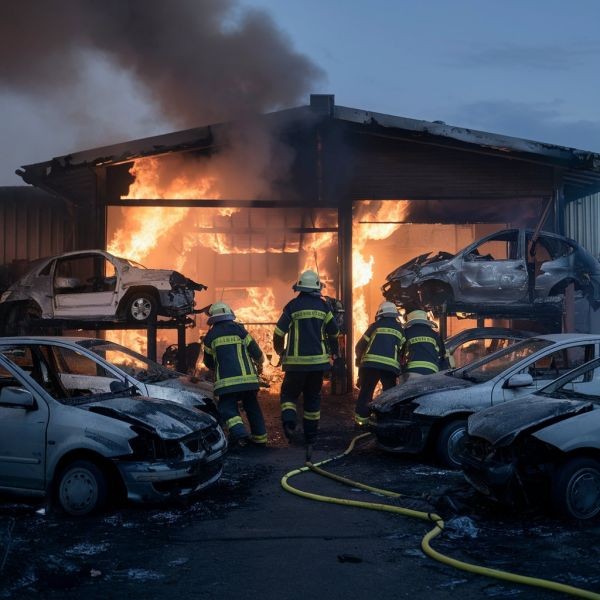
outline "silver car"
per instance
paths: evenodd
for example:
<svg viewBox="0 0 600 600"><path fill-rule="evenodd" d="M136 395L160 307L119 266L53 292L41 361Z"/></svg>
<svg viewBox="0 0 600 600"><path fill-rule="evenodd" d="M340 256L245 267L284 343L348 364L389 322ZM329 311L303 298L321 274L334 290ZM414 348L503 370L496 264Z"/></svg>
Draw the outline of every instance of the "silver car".
<svg viewBox="0 0 600 600"><path fill-rule="evenodd" d="M371 426L381 448L393 452L419 453L430 448L440 463L450 468L460 468L460 458L466 434L467 417L492 405L515 400L538 390L573 368L598 356L600 347L600 335L586 334L553 334L528 338L464 367L414 379L385 391L371 403Z"/></svg>
<svg viewBox="0 0 600 600"><path fill-rule="evenodd" d="M192 313L194 305L194 292L204 290L206 286L199 284L172 270L148 269L133 261L115 256L102 249L66 253L59 256L37 260L30 271L0 296L0 310L5 321L6 334L14 334L20 323L28 318L99 320L116 320L145 323L156 315L177 316Z"/></svg>
<svg viewBox="0 0 600 600"><path fill-rule="evenodd" d="M382 289L386 300L398 303L422 302L428 307L440 307L445 301L450 308L458 304L462 309L500 306L509 311L519 304L538 304L541 309L549 298L560 297L571 282L594 303L600 302L600 262L574 240L548 232L540 232L539 237L535 238L533 229L506 229L487 236L471 244L454 255L444 252L423 254L402 265L388 275Z"/></svg>
<svg viewBox="0 0 600 600"><path fill-rule="evenodd" d="M125 387L134 387L139 394L159 399L174 401L188 408L200 410L218 419L218 412L214 402L213 383L173 371L124 346L103 339L54 336L18 336L0 338L0 343L15 346L39 347L45 352L52 355L62 384L68 391L85 389L92 393L102 393L111 391L111 387L121 383ZM104 375L110 374L109 378L97 375L95 370L100 370Z"/></svg>
<svg viewBox="0 0 600 600"><path fill-rule="evenodd" d="M555 511L565 517L582 520L590 519L600 514L600 359L595 359L560 378L536 393L516 401L509 406L499 405L480 412L469 419L467 440L462 458L466 479L480 492L499 501L515 506L549 502Z"/></svg>
<svg viewBox="0 0 600 600"><path fill-rule="evenodd" d="M70 359L97 380L104 380L109 391L95 392L80 379L71 381L61 372L52 347L41 344L14 344L0 339L0 489L13 493L52 498L68 515L85 515L101 509L111 497L122 495L135 502L155 502L191 494L216 482L222 473L222 464L227 445L223 432L213 417L171 402L141 396L112 371L82 355L72 355Z"/></svg>

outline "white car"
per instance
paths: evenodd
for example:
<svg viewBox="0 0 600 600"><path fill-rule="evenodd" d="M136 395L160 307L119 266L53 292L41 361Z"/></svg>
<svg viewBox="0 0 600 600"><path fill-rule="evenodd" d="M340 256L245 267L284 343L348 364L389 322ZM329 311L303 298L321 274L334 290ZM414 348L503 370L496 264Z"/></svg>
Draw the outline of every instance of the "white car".
<svg viewBox="0 0 600 600"><path fill-rule="evenodd" d="M173 401L186 407L207 413L218 419L218 413L213 400L213 384L166 368L136 352L118 344L103 339L51 336L20 336L0 338L0 354L5 346L15 349L23 348L23 352L39 352L50 360L64 389L70 393L80 392L98 394L117 391L121 389L134 388L137 393L157 399Z"/></svg>
<svg viewBox="0 0 600 600"><path fill-rule="evenodd" d="M29 318L129 321L135 323L145 323L157 315L180 316L193 312L194 302L194 292L204 290L206 286L199 284L172 270L148 269L133 261L115 256L103 250L78 251L36 261L29 272L0 296L0 316L5 322L5 333L15 334L20 323Z"/></svg>
<svg viewBox="0 0 600 600"><path fill-rule="evenodd" d="M600 355L600 335L588 334L549 334L526 339L461 368L413 379L384 392L369 405L372 411L371 426L381 448L393 452L419 453L431 447L438 461L447 467L460 468L460 459L466 435L467 420L470 415L493 405L513 400L535 392L571 369Z"/></svg>

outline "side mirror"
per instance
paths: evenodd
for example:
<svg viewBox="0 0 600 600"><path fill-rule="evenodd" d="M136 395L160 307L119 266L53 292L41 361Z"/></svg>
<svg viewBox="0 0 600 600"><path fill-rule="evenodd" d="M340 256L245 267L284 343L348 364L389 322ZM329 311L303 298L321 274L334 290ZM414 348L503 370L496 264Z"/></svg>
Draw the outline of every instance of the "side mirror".
<svg viewBox="0 0 600 600"><path fill-rule="evenodd" d="M31 392L22 388L7 386L0 391L0 405L22 408L26 410L32 410L37 406Z"/></svg>
<svg viewBox="0 0 600 600"><path fill-rule="evenodd" d="M520 373L512 376L506 381L504 387L507 388L515 388L524 387L528 386L533 385L533 378L530 374L524 373Z"/></svg>

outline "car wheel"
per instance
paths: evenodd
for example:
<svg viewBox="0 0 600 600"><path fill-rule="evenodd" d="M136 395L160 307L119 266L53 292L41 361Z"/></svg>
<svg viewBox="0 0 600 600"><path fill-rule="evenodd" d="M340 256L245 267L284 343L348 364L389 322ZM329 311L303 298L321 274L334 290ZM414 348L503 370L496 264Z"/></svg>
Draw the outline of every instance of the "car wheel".
<svg viewBox="0 0 600 600"><path fill-rule="evenodd" d="M594 517L600 513L600 462L591 458L581 457L575 457L562 464L555 472L552 481L552 496L553 506L556 512L571 519L586 520Z"/></svg>
<svg viewBox="0 0 600 600"><path fill-rule="evenodd" d="M84 516L101 510L106 505L107 491L107 479L102 470L93 462L85 460L76 460L65 467L61 472L57 480L56 489L56 498L61 509L68 514L74 516Z"/></svg>
<svg viewBox="0 0 600 600"><path fill-rule="evenodd" d="M128 321L136 323L145 323L147 322L156 316L158 307L156 297L152 294L148 292L138 292L132 294L127 303L126 316Z"/></svg>
<svg viewBox="0 0 600 600"><path fill-rule="evenodd" d="M461 469L461 462L460 458L464 448L464 444L467 433L467 422L465 418L448 422L443 426L438 435L435 444L435 455L440 464L451 469Z"/></svg>

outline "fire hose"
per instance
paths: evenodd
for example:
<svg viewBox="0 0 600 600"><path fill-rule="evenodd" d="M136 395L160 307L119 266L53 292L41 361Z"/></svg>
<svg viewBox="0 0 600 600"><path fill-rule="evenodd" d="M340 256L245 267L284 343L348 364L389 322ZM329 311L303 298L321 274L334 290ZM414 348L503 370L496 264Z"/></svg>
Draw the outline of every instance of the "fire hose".
<svg viewBox="0 0 600 600"><path fill-rule="evenodd" d="M434 560L461 570L505 581L532 586L566 594L576 597L594 600L600 600L600 593L595 592L549 580L522 575L465 562L440 553L431 547L431 541L443 532L445 525L443 519L435 513L420 511L395 505L376 502L370 502L327 496L301 490L291 485L288 481L293 477L311 471L319 475L349 486L394 499L406 497L402 494L388 490L378 488L340 476L320 468L323 465L337 460L349 455L353 450L357 441L371 435L370 433L364 433L353 438L349 446L343 453L316 463L307 462L305 466L290 471L281 478L281 485L286 491L304 498L320 502L360 508L397 514L414 518L433 523L434 527L422 537L421 546L424 553Z"/></svg>

